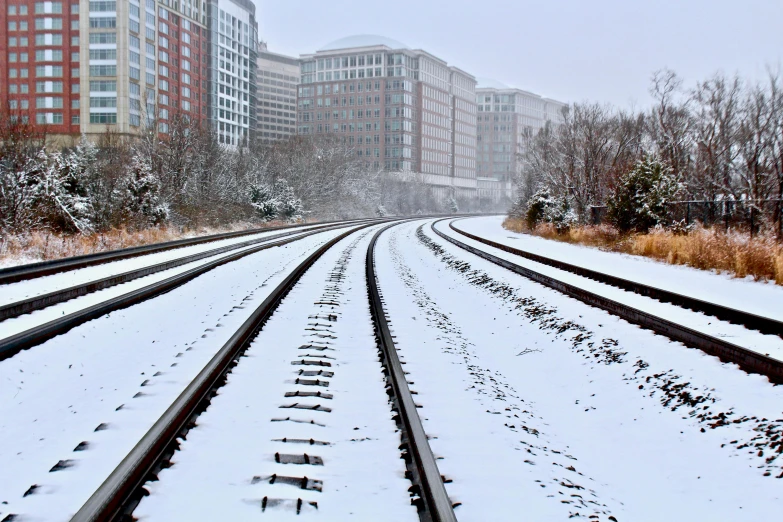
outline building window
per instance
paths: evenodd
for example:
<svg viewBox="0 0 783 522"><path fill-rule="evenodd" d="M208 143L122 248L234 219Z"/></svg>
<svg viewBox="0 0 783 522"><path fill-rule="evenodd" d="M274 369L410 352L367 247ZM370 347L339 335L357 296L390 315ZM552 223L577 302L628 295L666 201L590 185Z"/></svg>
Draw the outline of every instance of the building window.
<svg viewBox="0 0 783 522"><path fill-rule="evenodd" d="M112 18L105 17L107 18L90 18L90 28L103 29L112 28L116 28L116 17L110 17ZM130 30L134 32L133 26L135 22L135 32L138 32L138 23L131 20L130 23Z"/></svg>
<svg viewBox="0 0 783 522"><path fill-rule="evenodd" d="M116 76L116 65L97 65L89 67L90 76L95 76L99 77L106 76ZM136 69L137 73L138 75L138 69ZM133 71L133 68L130 70Z"/></svg>
<svg viewBox="0 0 783 522"><path fill-rule="evenodd" d="M95 124L116 124L117 114L115 113L90 113L90 123Z"/></svg>

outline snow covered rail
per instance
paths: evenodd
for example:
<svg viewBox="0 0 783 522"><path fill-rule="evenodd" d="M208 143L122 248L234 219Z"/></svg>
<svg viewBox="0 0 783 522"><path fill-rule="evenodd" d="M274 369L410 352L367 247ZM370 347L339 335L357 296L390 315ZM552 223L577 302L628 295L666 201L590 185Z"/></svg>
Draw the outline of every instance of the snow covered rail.
<svg viewBox="0 0 783 522"><path fill-rule="evenodd" d="M402 221L397 221L379 229L368 243L364 274L354 269L354 276L349 276L349 264L352 250L361 242L367 244L366 233L357 237L351 244L345 246L333 269L325 270L329 265L315 264L340 242L360 230L379 224L375 222L359 225L341 234L322 246L308 257L276 287L214 356L147 432L83 505L73 517L72 522L120 520L129 517L138 507L148 515L161 507L161 496L167 483L174 479L174 483L169 486L175 497L184 493L186 503L193 491L177 481L177 476L164 475L160 477L160 487L155 487L158 502L137 504L146 495L143 486L149 480L156 477L178 447L178 440L194 426L196 417L205 412L220 388L229 383L225 390L220 392L221 397L227 393L242 393L242 374L236 376L237 371L232 372L232 378L228 380L228 374L239 362L240 357L249 349L257 336L262 335L269 325L264 326L274 312L276 320L282 313L283 329L288 328L289 323L286 314L301 315L301 304L297 304L298 295L305 291L306 302L312 292L299 287L290 297L286 297L307 273L311 285L313 276L320 277L328 273L323 295L314 302L320 311L315 315L308 316L308 325L316 319L316 326L307 327L310 337L317 336L324 338L316 344L325 344L322 349L312 344L299 347L313 351L328 350L330 355L300 355L291 364L310 365L297 371L297 375L305 375L293 381L287 381L288 385L309 386L328 387L330 382L338 377L335 373L356 371L365 368L346 350L346 346L340 342L333 344L340 334L333 328L343 323L338 320L344 313L350 313L354 322L361 314L355 313L364 306L361 299L357 300L362 291L356 280L357 275L366 280L369 302L370 310L367 314L368 323L371 316L375 327L375 335L385 372L386 392L392 399L392 403L397 413L396 422L402 429L400 450L408 469L406 476L413 484L409 493L418 510L420 520L427 522L456 522L453 509L443 486L443 479L439 472L425 434L403 372L401 364L396 352L383 307L382 299L378 287L374 265L374 251L376 242L381 233ZM264 499L243 499L245 505L252 504L263 512L268 509L293 509L297 514L319 509L320 498L312 495L321 495L325 482L308 476L297 478L274 474L269 477L254 477L249 487L259 488L268 482L263 490L280 487L275 485L278 481L286 487L295 486L302 490L299 499L289 500L264 496ZM331 413L333 406L341 410L349 407L345 400L345 394L351 390L338 385L334 393L299 389L295 392L286 392L285 397L298 397L297 403L279 408L295 408L299 405L302 411L317 411L322 415L336 415ZM308 444L307 437L302 438L303 429L310 425L325 426L314 421L306 422L290 417L285 419L271 419L274 424L286 424L298 438L276 439L270 447L275 448L274 444L285 443L289 445ZM325 463L321 457L307 454L274 453L273 467L281 464L314 466L319 470ZM371 499L363 499L366 505L361 509L381 510L385 513L394 512L404 513L393 499L401 496L389 496L385 493L375 500L394 501L394 506L372 505ZM216 422L214 415L219 414L225 403L215 403L205 415L213 415L205 424L210 425ZM322 452L336 447L319 439L309 438L309 446L317 445ZM329 407L309 406L301 401L307 401L306 397L314 398L316 402L326 400ZM187 458L200 458L191 447L177 460L185 464ZM245 373L245 383L258 377L258 373L252 369L252 362L248 362L251 366ZM371 467L362 466L369 475L380 472L372 469L379 464L374 458ZM366 383L363 379L355 382L356 376L343 375L347 382ZM390 448L394 448L398 443L393 441L396 437L390 429L387 436L392 436ZM372 415L383 422L388 422L388 417ZM360 359L367 359L367 351L362 349ZM255 361L260 358L257 353L246 361ZM353 445L349 444L343 450L356 451ZM354 426L355 419L342 418ZM250 435L250 440L257 445L257 437ZM222 411L223 417L227 414L231 418L232 412ZM339 363L346 357L347 367ZM328 510L335 507L327 505L320 508ZM188 471L180 470L180 480L183 472L187 476ZM377 395L385 398L380 388ZM251 427L253 422L246 426L241 423L237 426ZM331 461L326 457L327 470ZM345 323L352 331L356 328ZM393 476L401 477L398 470ZM371 331L365 323L364 329ZM318 422L325 422L320 416ZM329 476L334 480L333 471ZM248 430L238 429L242 433ZM275 323L270 323L273 330ZM174 502L176 506L181 499ZM354 277L352 281L347 277Z"/></svg>
<svg viewBox="0 0 783 522"><path fill-rule="evenodd" d="M214 356L94 493L74 516L72 522L120 520L130 513L143 495L142 486L161 469L161 465L173 451L178 437L187 431L193 419L206 409L211 399L225 382L226 375L248 347L262 326L275 310L283 299L310 267L331 248L340 241L357 231L373 224L369 223L352 228L326 243L309 256L278 285Z"/></svg>
<svg viewBox="0 0 783 522"><path fill-rule="evenodd" d="M408 455L406 461L412 479L421 497L420 516L423 522L456 522L452 504L447 494L434 456L432 452L414 402L390 331L376 277L374 261L375 246L381 234L393 225L389 225L376 233L372 239L366 256L366 274L373 320L376 328L376 336L380 346L390 390L399 414L404 449Z"/></svg>
<svg viewBox="0 0 783 522"><path fill-rule="evenodd" d="M0 285L3 285L28 280L78 269L169 250L211 242L261 233L300 227L304 225L286 225L282 226L233 232L179 240L97 253L11 267L0 270ZM324 225L338 222L338 221L320 223ZM340 222L348 224L356 220Z"/></svg>
<svg viewBox="0 0 783 522"><path fill-rule="evenodd" d="M325 231L350 225L336 224L270 243L265 243L235 252L165 279L80 310L20 332L0 340L0 361L11 357L20 351L42 343L77 326L118 309L125 308L162 294L180 286L211 270L220 266L266 249L282 246Z"/></svg>
<svg viewBox="0 0 783 522"><path fill-rule="evenodd" d="M698 312L713 316L719 319L767 334L777 335L783 338L783 322L771 318L765 317L702 300L640 283L550 258L512 247L508 245L487 239L463 230L454 225L457 220L449 222L449 228L455 232L471 239L518 256L610 285L664 302L669 303Z"/></svg>
<svg viewBox="0 0 783 522"><path fill-rule="evenodd" d="M462 242L440 231L435 225L442 220L431 223L431 229L436 235L460 248L502 267L588 304L602 309L627 321L652 330L671 339L718 357L724 361L738 364L744 371L766 375L773 383L783 383L783 361L764 355L726 341L651 314L541 273L519 265Z"/></svg>
<svg viewBox="0 0 783 522"><path fill-rule="evenodd" d="M69 287L8 304L0 307L0 321L16 317L82 296L143 277L197 261L254 245L265 243L303 233L298 230L291 231L237 243L166 261ZM343 225L322 225L308 229L309 231L322 230L320 231L330 230Z"/></svg>

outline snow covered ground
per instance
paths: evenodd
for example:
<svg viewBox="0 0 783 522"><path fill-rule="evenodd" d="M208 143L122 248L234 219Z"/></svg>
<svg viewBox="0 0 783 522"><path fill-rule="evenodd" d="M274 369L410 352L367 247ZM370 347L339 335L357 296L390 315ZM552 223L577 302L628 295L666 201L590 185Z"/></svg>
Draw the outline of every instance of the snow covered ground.
<svg viewBox="0 0 783 522"><path fill-rule="evenodd" d="M71 313L88 308L94 305L125 294L185 272L194 268L208 264L224 257L229 257L239 252L254 249L259 245L251 245L229 252L196 261L120 284L26 314L0 322L0 340ZM271 245L279 241L284 241L297 236L290 236L267 243ZM96 268L106 267L107 271L110 264L95 267ZM58 275L67 276L68 272ZM21 282L16 285L25 284Z"/></svg>
<svg viewBox="0 0 783 522"><path fill-rule="evenodd" d="M210 242L122 260L51 275L1 286L0 299L0 306L2 306L40 295L114 275L203 252L256 239L264 238L292 231L291 229L280 231L271 231L245 236ZM318 225L308 225L295 229L304 231Z"/></svg>
<svg viewBox="0 0 783 522"><path fill-rule="evenodd" d="M783 388L691 349L503 269L442 240L429 229L429 219L391 227L379 240L375 260L384 303L419 411L459 521L573 520L655 522L663 520L753 521L778 519L783 507ZM275 312L175 455L134 514L142 520L283 520L295 517L299 498L303 516L332 520L415 520L395 425L392 421L370 320L364 275L364 254L375 226L341 241L310 270ZM258 304L307 254L342 231L333 231L267 250L218 268L169 293L90 322L0 363L0 518L14 512L27 522L67 520ZM284 477L308 478L307 490L288 484ZM300 360L329 362L330 367L300 366ZM311 464L282 463L287 459L305 459ZM298 374L322 369L334 375ZM317 389L322 397L303 395Z"/></svg>
<svg viewBox="0 0 783 522"><path fill-rule="evenodd" d="M783 428L783 389L696 350L689 349L509 272L437 238L426 226L417 232L418 224L398 226L382 237L376 259L386 305L425 424L442 473L453 482L446 484L460 521L577 519L632 521L690 520L749 521L775 519L783 507L783 462L777 460Z"/></svg>
<svg viewBox="0 0 783 522"><path fill-rule="evenodd" d="M160 481L148 485L152 494L144 499L133 514L144 521L197 520L257 520L266 497L265 514L271 520L296 519L297 500L302 498L302 514L317 514L320 520L396 521L419 520L415 508L410 503L404 462L400 457L399 438L388 401L371 320L363 263L369 241L377 226L349 236L322 257L289 294L229 376L227 382L174 457L173 466L160 473ZM294 477L320 481L316 489L302 490L299 485L284 484L281 477ZM288 454L302 459L306 453L312 464L284 463ZM302 360L329 362L329 367L301 366ZM301 372L331 371L332 375L309 376ZM297 397L292 394L320 392L322 397ZM315 440L329 445L296 442Z"/></svg>
<svg viewBox="0 0 783 522"><path fill-rule="evenodd" d="M673 304L663 302L527 259L484 244L461 235L448 228L448 220L437 224L438 230L465 243L522 266L590 291L597 294L668 320L771 357L783 360L783 340L779 336L766 334L718 319L712 316L682 308ZM647 283L688 294L690 289L682 281L682 287L675 290L674 284L667 281L663 275L659 273L657 284ZM604 259L603 272L616 266L623 266L622 261L628 256L618 256L616 263L609 263ZM671 268L674 274L678 273L677 267L671 267L654 263L646 263L642 265L636 265L637 269L651 265L660 267ZM714 274L702 273L719 281L732 282ZM727 288L721 294L725 302L731 294ZM762 290L775 286L760 284ZM731 307L730 300L724 303ZM625 272L622 277L631 276ZM766 305L772 305L773 301Z"/></svg>
<svg viewBox="0 0 783 522"><path fill-rule="evenodd" d="M604 251L595 248L569 244L505 230L502 226L503 216L494 216L458 220L454 225L465 231L512 247L630 280L763 316L783 321L783 287L774 283L753 281L751 277L743 279L734 278L728 274L718 274L681 265L671 265L643 257ZM456 235L463 242L465 237Z"/></svg>
<svg viewBox="0 0 783 522"><path fill-rule="evenodd" d="M278 283L313 250L345 230L336 230L309 237L282 247L266 250L215 269L170 292L87 323L0 363L0 513L22 513L30 520L68 520L197 373Z"/></svg>

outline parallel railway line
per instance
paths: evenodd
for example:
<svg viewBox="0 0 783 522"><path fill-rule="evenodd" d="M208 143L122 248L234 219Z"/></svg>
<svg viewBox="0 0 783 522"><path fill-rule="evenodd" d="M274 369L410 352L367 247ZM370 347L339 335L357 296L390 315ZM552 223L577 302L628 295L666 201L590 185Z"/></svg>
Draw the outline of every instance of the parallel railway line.
<svg viewBox="0 0 783 522"><path fill-rule="evenodd" d="M445 219L432 222L430 228L437 236L462 249L513 272L595 307L600 308L631 323L636 324L676 341L718 357L723 361L738 364L744 371L765 375L774 383L783 383L783 361L756 352L721 339L687 327L592 292L550 276L522 266L465 243L439 230L436 225ZM707 313L708 307L700 301L611 276L586 270L585 275L622 288L653 297L689 308ZM724 316L728 315L741 324L750 323L771 333L780 334L781 329L774 326L775 320L762 321L756 316L714 305L712 309ZM471 235L464 234L472 239L494 247L499 244ZM548 265L560 268L561 262L536 256ZM569 264L564 270L572 271L585 270ZM518 254L507 246L496 246L510 253ZM518 255L537 261L530 252Z"/></svg>
<svg viewBox="0 0 783 522"><path fill-rule="evenodd" d="M14 355L22 350L30 348L86 322L116 310L124 308L170 291L217 267L267 249L286 245L310 236L349 225L334 224L301 233L291 232L254 241L250 245L225 247L219 252L212 251L205 253L211 257L239 249L239 251L232 253L157 282L97 304L25 330L0 340L0 361ZM169 264L178 262L174 261L146 268L97 281L87 283L33 299L30 305L17 304L16 308L27 307L29 312L38 309L82 295L164 270L172 268ZM206 257L200 253L184 258L180 264L185 264ZM283 238L291 235L295 237Z"/></svg>
<svg viewBox="0 0 783 522"><path fill-rule="evenodd" d="M783 337L783 322L699 299L614 276L519 249L475 235L457 227L454 223L460 220L454 220L448 223L450 229L463 236L521 257L603 283L684 308L703 313L734 324L738 324L767 334L777 335Z"/></svg>
<svg viewBox="0 0 783 522"><path fill-rule="evenodd" d="M154 479L176 449L178 440L194 425L196 417L204 411L221 386L225 385L226 377L271 315L306 272L328 251L342 240L377 223L366 223L354 227L324 244L302 262L277 286L214 356L71 519L72 521L127 520L144 494L143 486L149 479ZM387 387L393 406L399 417L402 443L400 447L409 469L409 477L414 484L411 490L423 522L455 521L454 513L443 486L443 481L430 448L398 358L387 322L377 282L373 261L374 250L377 239L386 229L405 221L395 221L375 232L366 255L366 275L372 315L376 330L376 335L387 379ZM312 369L306 367L307 375L323 372L314 356L304 355L303 360L313 362ZM319 480L303 479L302 489L314 487L318 492ZM305 454L303 464L319 464ZM287 458L291 456L276 454L276 459ZM298 513L302 506L301 498L296 508ZM268 507L264 501L262 510Z"/></svg>
<svg viewBox="0 0 783 522"><path fill-rule="evenodd" d="M0 285L4 285L69 271L160 252L222 240L268 232L302 227L302 225L287 225L281 226L226 233L153 244L78 256L11 267L0 270ZM318 224L323 225L339 223L350 223L357 220L324 222Z"/></svg>
<svg viewBox="0 0 783 522"><path fill-rule="evenodd" d="M329 230L341 225L332 225L321 225L303 230L295 230L224 246L206 251L181 257L87 282L15 302L0 306L0 321L12 318L70 300L84 295L143 277L204 259L258 244L267 243L283 238L312 231Z"/></svg>

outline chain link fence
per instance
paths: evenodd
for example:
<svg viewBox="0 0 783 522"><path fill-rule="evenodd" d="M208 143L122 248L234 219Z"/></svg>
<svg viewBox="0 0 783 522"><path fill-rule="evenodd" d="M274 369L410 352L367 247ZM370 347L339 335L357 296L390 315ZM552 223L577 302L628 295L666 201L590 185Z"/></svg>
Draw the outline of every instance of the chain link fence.
<svg viewBox="0 0 783 522"><path fill-rule="evenodd" d="M753 235L763 230L771 231L776 234L778 238L783 238L783 199L766 199L764 200L731 200L709 201L702 200L678 201L669 203L668 207L672 220L682 222L688 225L699 223L706 227L722 226L725 230L734 229L746 231ZM591 206L590 211L590 219L593 225L607 223L607 206Z"/></svg>

